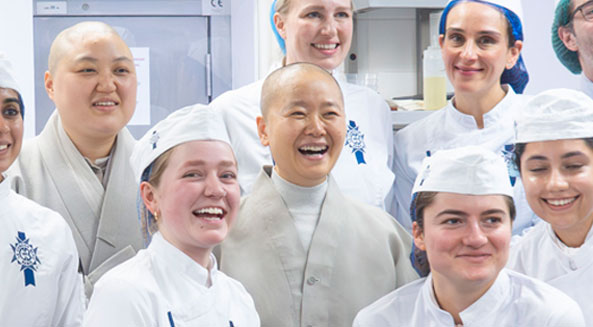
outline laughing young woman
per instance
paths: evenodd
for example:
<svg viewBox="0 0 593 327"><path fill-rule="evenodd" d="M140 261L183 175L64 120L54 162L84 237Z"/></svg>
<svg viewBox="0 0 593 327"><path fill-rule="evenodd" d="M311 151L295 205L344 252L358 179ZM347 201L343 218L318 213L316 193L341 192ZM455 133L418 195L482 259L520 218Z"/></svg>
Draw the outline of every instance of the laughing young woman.
<svg viewBox="0 0 593 327"><path fill-rule="evenodd" d="M200 105L179 109L151 128L135 147L130 161L134 170L134 177L140 181L140 194L143 202L139 206L146 239L150 242L147 249L139 251L137 255L106 273L97 283L85 315L84 326L240 326L253 327L261 325L251 297L239 283L218 270L216 260L212 253L213 248L225 239L239 210L240 191L237 179L237 164L227 138L221 118L217 113Z"/></svg>
<svg viewBox="0 0 593 327"><path fill-rule="evenodd" d="M517 144L516 149L516 163L520 170L529 204L535 213L545 221L514 241L508 266L520 272L547 282L561 290L578 302L585 314L587 325L593 325L593 301L591 301L590 286L593 279L593 239L591 229L593 222L593 101L582 92L564 89L546 91L534 97L526 106L516 121Z"/></svg>

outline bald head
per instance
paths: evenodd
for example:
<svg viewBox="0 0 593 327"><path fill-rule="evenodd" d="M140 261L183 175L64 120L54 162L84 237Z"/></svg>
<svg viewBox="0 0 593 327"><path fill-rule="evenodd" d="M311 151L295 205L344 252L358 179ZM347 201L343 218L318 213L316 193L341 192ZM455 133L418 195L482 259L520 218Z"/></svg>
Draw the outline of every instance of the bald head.
<svg viewBox="0 0 593 327"><path fill-rule="evenodd" d="M304 79L314 77L319 80L324 80L328 83L330 83L336 88L340 95L341 106L343 109L343 95L337 82L332 75L322 68L314 64L306 63L293 63L278 69L273 72L266 78L262 87L261 100L261 113L265 120L270 109L279 98L283 97L286 93L290 91Z"/></svg>
<svg viewBox="0 0 593 327"><path fill-rule="evenodd" d="M102 35L112 35L121 40L121 38L117 32L109 25L105 23L96 21L90 21L86 22L82 22L67 28L58 34L52 43L48 59L48 71L53 74L58 64L62 58L74 44L83 42L87 39L96 37Z"/></svg>

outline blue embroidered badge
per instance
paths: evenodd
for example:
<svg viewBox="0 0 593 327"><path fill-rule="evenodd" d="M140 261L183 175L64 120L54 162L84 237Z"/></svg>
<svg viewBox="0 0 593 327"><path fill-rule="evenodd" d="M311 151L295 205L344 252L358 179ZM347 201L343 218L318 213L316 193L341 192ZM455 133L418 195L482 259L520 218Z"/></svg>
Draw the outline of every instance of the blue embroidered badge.
<svg viewBox="0 0 593 327"><path fill-rule="evenodd" d="M16 238L17 241L14 245L10 244L14 254L11 262L17 262L17 264L21 265L21 271L24 271L25 286L31 285L35 286L35 282L34 273L41 262L40 261L37 255L38 248L31 245L24 232L18 232L18 236Z"/></svg>
<svg viewBox="0 0 593 327"><path fill-rule="evenodd" d="M156 149L157 145L157 143L160 138L157 131L155 129L155 132L154 130L150 139L150 143L152 144L152 149Z"/></svg>
<svg viewBox="0 0 593 327"><path fill-rule="evenodd" d="M516 182L517 176L518 178L520 174L514 162L514 155L515 157L514 148L514 144L506 144L502 150L502 155L505 161L512 186L514 186Z"/></svg>
<svg viewBox="0 0 593 327"><path fill-rule="evenodd" d="M350 120L348 126L345 145L349 146L352 150L356 157L358 164L366 164L364 158L365 148L366 148L364 140L364 134L360 131L358 126L357 126L355 121Z"/></svg>

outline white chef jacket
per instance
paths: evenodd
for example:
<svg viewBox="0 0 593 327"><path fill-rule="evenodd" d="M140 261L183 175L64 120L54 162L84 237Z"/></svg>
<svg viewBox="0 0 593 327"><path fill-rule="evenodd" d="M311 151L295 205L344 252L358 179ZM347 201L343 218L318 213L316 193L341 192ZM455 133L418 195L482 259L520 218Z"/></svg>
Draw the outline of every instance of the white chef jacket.
<svg viewBox="0 0 593 327"><path fill-rule="evenodd" d="M394 175L391 169L393 161L393 136L390 109L382 97L368 88L339 81L344 97L347 128L346 142L332 173L343 193L365 203L385 209L391 207L392 196L388 196L393 187ZM256 117L261 115L260 100L263 81L259 81L238 89L226 92L213 101L212 105L222 112L232 146L237 158L239 169L239 180L243 195L250 193L262 166L273 164L269 148L261 145L257 132Z"/></svg>
<svg viewBox="0 0 593 327"><path fill-rule="evenodd" d="M514 327L518 326L535 327L557 326L568 327L585 326L583 315L577 304L565 294L543 282L503 268L488 291L474 303L459 314L465 327ZM410 283L392 292L360 311L354 321L353 327L368 327L419 326L425 327L440 326L455 326L454 319L450 314L439 307L434 294L431 273L427 277Z"/></svg>
<svg viewBox="0 0 593 327"><path fill-rule="evenodd" d="M238 327L259 326L260 322L252 298L240 283L217 270L216 259L211 255L212 265L210 272L164 239L160 233L155 233L147 249L139 251L137 255L109 271L97 282L84 319L84 326L111 326L142 327L146 326L181 327L188 326L221 327L234 326ZM207 287L210 276L211 286Z"/></svg>
<svg viewBox="0 0 593 327"><path fill-rule="evenodd" d="M85 300L82 277L78 272L78 256L71 230L59 214L15 193L10 188L10 181L6 179L0 183L0 266L0 326L17 326L38 327L57 326L62 327L81 326Z"/></svg>
<svg viewBox="0 0 593 327"><path fill-rule="evenodd" d="M512 151L514 140L514 114L521 109L528 97L517 95L505 85L508 90L506 96L491 110L483 115L484 128L479 129L473 116L465 114L456 109L451 101L443 108L397 132L395 136L395 187L397 211L396 218L407 230L411 232L412 224L410 217L411 191L418 172L421 168L423 159L428 155L440 150L472 145L482 146L503 156L509 168L509 174L514 185L515 194L514 198L517 211L517 215L513 225L513 233L518 233L540 220L531 210L525 198L524 190L518 172L515 168L512 157Z"/></svg>
<svg viewBox="0 0 593 327"><path fill-rule="evenodd" d="M593 81L589 80L587 76L583 73L581 74L580 85L580 90L586 94L593 99Z"/></svg>
<svg viewBox="0 0 593 327"><path fill-rule="evenodd" d="M593 298L591 290L593 289L593 244L592 229L589 233L584 244L571 255L561 250L556 241L560 241L555 234L550 224L546 222L542 222L531 229L522 236L513 238L509 259L506 267L546 282L564 292L579 304L584 314L588 326L593 326Z"/></svg>

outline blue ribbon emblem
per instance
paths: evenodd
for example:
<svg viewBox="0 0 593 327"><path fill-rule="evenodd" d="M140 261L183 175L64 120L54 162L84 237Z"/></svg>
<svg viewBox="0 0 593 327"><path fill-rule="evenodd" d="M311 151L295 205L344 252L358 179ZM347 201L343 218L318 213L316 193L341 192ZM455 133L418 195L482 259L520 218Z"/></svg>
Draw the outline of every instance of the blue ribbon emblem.
<svg viewBox="0 0 593 327"><path fill-rule="evenodd" d="M514 155L515 157L514 148L514 144L506 144L502 150L502 154L506 164L511 184L511 186L514 186L516 182L517 177L519 177L520 173L517 168L514 161Z"/></svg>
<svg viewBox="0 0 593 327"><path fill-rule="evenodd" d="M150 139L151 140L149 140L152 145L152 149L156 149L157 145L157 143L160 138L157 131L155 130L154 130Z"/></svg>
<svg viewBox="0 0 593 327"><path fill-rule="evenodd" d="M17 241L14 245L10 244L14 254L11 262L17 262L17 264L21 265L21 271L24 271L25 286L31 285L35 286L35 282L34 273L36 271L38 264L42 264L41 263L37 255L37 248L30 244L24 232L18 232L18 236L16 238Z"/></svg>
<svg viewBox="0 0 593 327"><path fill-rule="evenodd" d="M365 150L366 146L365 147L364 137L363 133L359 129L354 120L350 120L347 131L346 140L345 144L351 148L356 157L358 164L366 164L364 157Z"/></svg>

